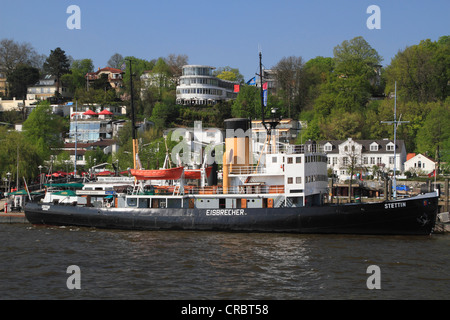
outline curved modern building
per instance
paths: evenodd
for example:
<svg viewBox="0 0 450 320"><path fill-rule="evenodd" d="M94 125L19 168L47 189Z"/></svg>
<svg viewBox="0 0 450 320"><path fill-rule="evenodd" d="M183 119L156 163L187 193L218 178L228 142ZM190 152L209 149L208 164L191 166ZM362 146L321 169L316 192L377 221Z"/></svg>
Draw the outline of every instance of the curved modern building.
<svg viewBox="0 0 450 320"><path fill-rule="evenodd" d="M182 75L179 80L179 84L176 91L177 100L177 104L186 105L213 105L220 101L224 101L236 98L237 94L234 91L234 85L239 83L220 79L213 75L214 67L202 65L185 65L182 69Z"/></svg>

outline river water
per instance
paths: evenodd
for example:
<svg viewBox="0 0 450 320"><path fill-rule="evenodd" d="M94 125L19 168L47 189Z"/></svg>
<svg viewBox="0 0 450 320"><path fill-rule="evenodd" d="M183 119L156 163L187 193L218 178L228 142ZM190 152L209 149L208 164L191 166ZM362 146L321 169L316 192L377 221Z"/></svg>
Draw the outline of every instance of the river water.
<svg viewBox="0 0 450 320"><path fill-rule="evenodd" d="M24 224L8 225L3 223L0 227L0 299L54 299L221 300L225 300L370 299L450 299L450 235L434 235L429 237L309 235L170 231L148 232L103 230L86 228L35 226ZM372 283L378 283L381 289L368 289L368 277L378 276ZM67 283L70 276L72 283L78 283L81 289L69 289ZM80 269L78 274L68 273L68 267L75 265ZM367 270L372 264L378 267L378 274Z"/></svg>

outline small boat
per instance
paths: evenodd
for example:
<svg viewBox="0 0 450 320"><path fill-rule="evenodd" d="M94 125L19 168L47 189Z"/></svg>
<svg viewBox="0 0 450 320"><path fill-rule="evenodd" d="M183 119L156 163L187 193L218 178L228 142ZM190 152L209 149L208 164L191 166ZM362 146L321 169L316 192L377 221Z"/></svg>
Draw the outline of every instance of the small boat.
<svg viewBox="0 0 450 320"><path fill-rule="evenodd" d="M203 169L185 169L184 173L185 177L185 179L190 179L197 180L201 179L202 171ZM212 167L208 167L204 169L207 177L209 177L211 173L212 169Z"/></svg>
<svg viewBox="0 0 450 320"><path fill-rule="evenodd" d="M130 169L130 173L138 180L176 180L180 179L184 170L184 166L168 169L148 170Z"/></svg>

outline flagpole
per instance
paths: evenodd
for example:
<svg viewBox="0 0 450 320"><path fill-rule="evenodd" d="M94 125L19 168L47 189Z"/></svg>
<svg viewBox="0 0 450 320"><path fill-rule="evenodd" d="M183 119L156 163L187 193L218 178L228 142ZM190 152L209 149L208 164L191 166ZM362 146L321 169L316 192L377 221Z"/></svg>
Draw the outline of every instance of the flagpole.
<svg viewBox="0 0 450 320"><path fill-rule="evenodd" d="M131 104L132 132L133 155L133 159L134 169L138 169L137 164L137 160L138 146L136 134L135 116L134 103L134 96L133 98L134 93L132 77L133 77L132 70L132 61L131 59L127 59L130 63L130 79L131 101L130 99Z"/></svg>
<svg viewBox="0 0 450 320"><path fill-rule="evenodd" d="M77 173L77 134L77 121L78 117L77 110L77 99L76 102L76 107L75 118L76 116L75 125L75 151L74 168L74 176L76 179Z"/></svg>

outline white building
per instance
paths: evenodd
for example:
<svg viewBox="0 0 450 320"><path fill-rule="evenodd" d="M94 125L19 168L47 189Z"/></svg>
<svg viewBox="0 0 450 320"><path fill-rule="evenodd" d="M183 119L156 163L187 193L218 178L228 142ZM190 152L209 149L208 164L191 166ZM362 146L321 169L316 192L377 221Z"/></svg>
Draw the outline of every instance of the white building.
<svg viewBox="0 0 450 320"><path fill-rule="evenodd" d="M223 80L213 76L214 67L199 65L185 65L182 69L182 75L179 80L179 84L176 90L177 104L188 105L213 105L220 101L224 101L237 98L237 93L234 92L234 85L239 84L235 82Z"/></svg>
<svg viewBox="0 0 450 320"><path fill-rule="evenodd" d="M45 77L41 79L34 85L27 88L27 100L45 100L49 98L54 97L56 92L58 88L58 83L55 76L49 75L45 75ZM74 94L61 82L59 86L59 92L61 96L66 98L70 97Z"/></svg>
<svg viewBox="0 0 450 320"><path fill-rule="evenodd" d="M413 173L419 174L423 173L424 174L432 173L436 166L436 162L425 155L419 154L416 155L411 153L411 158L409 153L408 155L408 159L404 164L404 169L405 171L409 171Z"/></svg>
<svg viewBox="0 0 450 320"><path fill-rule="evenodd" d="M320 143L323 147L324 151L327 155L327 168L332 170L332 173L337 176L340 180L349 180L351 168L353 168L353 175L360 174L366 175L369 174L375 175L374 169L387 173L394 170L394 164L397 171L404 172L404 163L406 159L406 149L403 140L397 140L395 146L392 140L387 139L379 140L355 140L348 138L347 140L327 141L321 141ZM394 146L396 155L394 160Z"/></svg>

